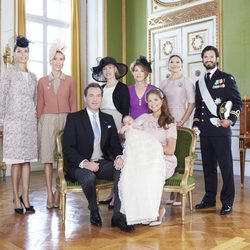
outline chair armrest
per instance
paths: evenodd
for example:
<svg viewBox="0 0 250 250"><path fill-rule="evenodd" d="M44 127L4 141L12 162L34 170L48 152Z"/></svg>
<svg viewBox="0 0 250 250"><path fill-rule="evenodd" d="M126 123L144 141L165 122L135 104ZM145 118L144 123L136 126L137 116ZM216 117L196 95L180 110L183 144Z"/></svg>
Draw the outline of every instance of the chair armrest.
<svg viewBox="0 0 250 250"><path fill-rule="evenodd" d="M190 156L185 157L185 169L182 179L180 186L184 187L188 185L188 177L191 176L192 176L194 165L194 158L192 155Z"/></svg>
<svg viewBox="0 0 250 250"><path fill-rule="evenodd" d="M67 186L67 183L65 179L64 172L64 163L63 159L61 155L58 155L57 158L57 167L58 175L60 179L61 185L61 186L64 190Z"/></svg>

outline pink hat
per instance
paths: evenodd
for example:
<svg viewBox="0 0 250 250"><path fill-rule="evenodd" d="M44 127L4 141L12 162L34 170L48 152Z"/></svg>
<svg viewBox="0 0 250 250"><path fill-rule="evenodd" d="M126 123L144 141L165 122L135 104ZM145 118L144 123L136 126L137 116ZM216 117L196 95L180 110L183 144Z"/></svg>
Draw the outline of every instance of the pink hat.
<svg viewBox="0 0 250 250"><path fill-rule="evenodd" d="M49 59L52 60L57 52L59 51L60 52L63 54L64 54L66 47L66 46L65 42L59 39L56 39L51 45L49 52Z"/></svg>

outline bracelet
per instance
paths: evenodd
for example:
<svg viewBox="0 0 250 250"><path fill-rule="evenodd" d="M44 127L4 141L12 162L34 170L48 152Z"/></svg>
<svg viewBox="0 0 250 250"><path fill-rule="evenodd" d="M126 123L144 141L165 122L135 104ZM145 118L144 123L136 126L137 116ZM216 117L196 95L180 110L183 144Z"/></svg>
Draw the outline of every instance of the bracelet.
<svg viewBox="0 0 250 250"><path fill-rule="evenodd" d="M185 123L183 122L185 121L181 120L179 122L181 126Z"/></svg>

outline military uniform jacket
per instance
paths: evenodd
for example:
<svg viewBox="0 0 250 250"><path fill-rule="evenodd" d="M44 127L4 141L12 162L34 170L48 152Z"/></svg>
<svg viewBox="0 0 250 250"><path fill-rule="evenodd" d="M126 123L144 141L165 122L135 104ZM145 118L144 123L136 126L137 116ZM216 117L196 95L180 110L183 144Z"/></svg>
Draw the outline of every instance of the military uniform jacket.
<svg viewBox="0 0 250 250"><path fill-rule="evenodd" d="M231 120L233 125L234 125L238 118L242 107L242 102L235 79L232 75L228 74L217 69L212 76L210 81L206 83L207 88L211 96L215 103L219 107L223 103L227 101L232 101L232 108L229 116L227 119ZM193 123L193 127L196 126L200 129L200 136L220 136L231 135L231 128L216 127L211 123L210 118L215 117L210 111L207 107L205 102L202 98L201 91L200 93L199 84L197 80L196 85L196 89L195 100L196 106Z"/></svg>

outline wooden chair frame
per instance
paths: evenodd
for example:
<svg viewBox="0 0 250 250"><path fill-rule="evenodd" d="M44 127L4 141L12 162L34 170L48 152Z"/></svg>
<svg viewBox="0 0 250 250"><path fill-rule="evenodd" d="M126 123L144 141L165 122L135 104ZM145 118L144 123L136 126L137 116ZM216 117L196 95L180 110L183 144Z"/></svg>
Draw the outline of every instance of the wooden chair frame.
<svg viewBox="0 0 250 250"><path fill-rule="evenodd" d="M192 191L195 187L195 182L191 184L188 184L188 180L190 176L193 176L194 162L196 158L195 150L197 139L196 133L191 129L180 127L176 129L179 130L185 131L190 134L192 139L191 140L190 146L189 153L190 154L185 157L185 169L181 179L180 185L176 186L168 185L165 184L164 188L164 192L175 192L180 193L182 198L181 203L181 210L182 208L181 217L181 223L184 224L185 220L186 197L188 194L189 198L190 212L191 214L193 209L192 196ZM178 160L178 155L175 154L177 158Z"/></svg>
<svg viewBox="0 0 250 250"><path fill-rule="evenodd" d="M69 186L67 181L65 178L64 167L64 163L62 146L61 139L63 135L63 130L59 132L58 133L56 137L57 155L57 166L58 176L60 181L57 181L57 188L60 194L60 203L61 217L62 223L65 223L66 211L66 194L69 193L74 193L79 192L83 193L82 186L80 185ZM97 181L96 189L97 199L97 204L99 204L99 191L103 189L113 188L113 182L111 181L107 181L107 183L103 184L98 184L98 179Z"/></svg>

